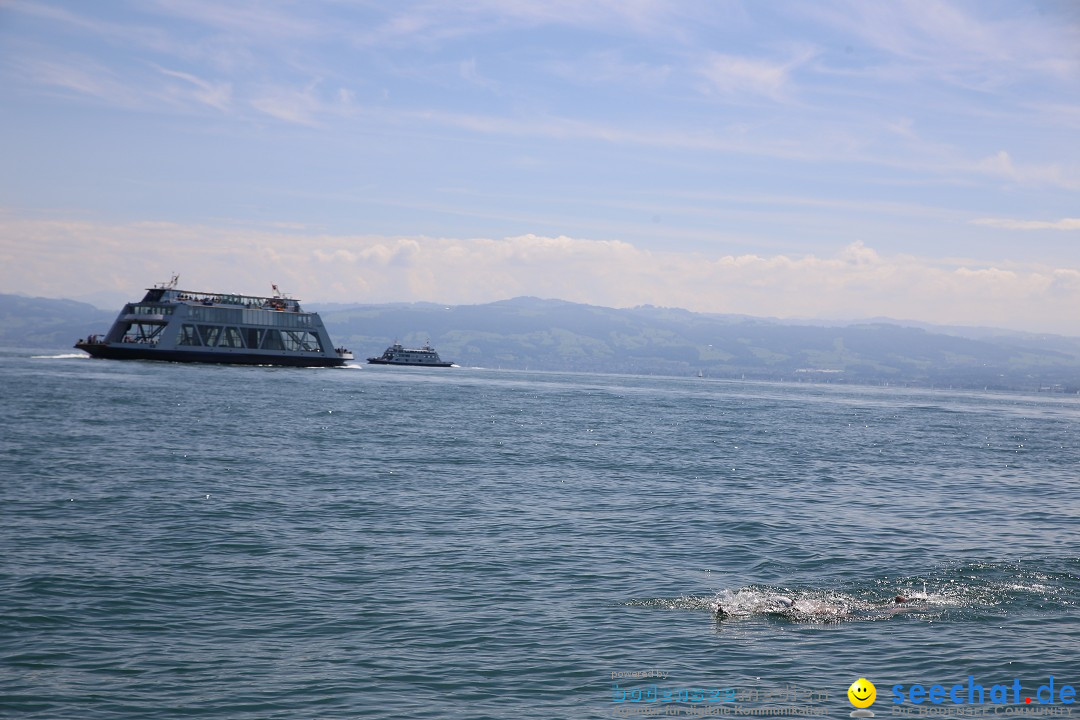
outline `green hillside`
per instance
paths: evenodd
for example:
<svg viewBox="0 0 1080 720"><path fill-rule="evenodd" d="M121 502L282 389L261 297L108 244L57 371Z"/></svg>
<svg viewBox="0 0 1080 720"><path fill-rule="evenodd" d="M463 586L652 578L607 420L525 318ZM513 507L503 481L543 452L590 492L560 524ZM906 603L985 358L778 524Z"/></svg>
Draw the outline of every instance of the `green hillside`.
<svg viewBox="0 0 1080 720"><path fill-rule="evenodd" d="M614 309L532 298L519 298L484 305L446 306L427 304L360 306L324 310L323 315L334 339L351 347L360 358L378 354L395 338L410 346L430 340L443 357L464 366L677 375L703 374L710 377L867 383L883 383L1036 389L1040 387L1080 388L1080 339L985 330L975 338L882 322L831 327L787 324L777 321L736 316L718 316L652 307Z"/></svg>
<svg viewBox="0 0 1080 720"><path fill-rule="evenodd" d="M430 341L444 358L462 365L494 368L677 375L812 382L928 385L981 388L1050 389L1074 392L1080 388L1080 339L979 328L912 327L884 321L832 326L787 323L769 319L701 314L678 309L646 307L615 309L533 298L520 298L481 305L446 306L429 303L308 307L320 311L335 342L352 348L359 360L381 353L394 339L411 346ZM0 295L0 347L70 348L77 338L106 331L116 315L76 301Z"/></svg>

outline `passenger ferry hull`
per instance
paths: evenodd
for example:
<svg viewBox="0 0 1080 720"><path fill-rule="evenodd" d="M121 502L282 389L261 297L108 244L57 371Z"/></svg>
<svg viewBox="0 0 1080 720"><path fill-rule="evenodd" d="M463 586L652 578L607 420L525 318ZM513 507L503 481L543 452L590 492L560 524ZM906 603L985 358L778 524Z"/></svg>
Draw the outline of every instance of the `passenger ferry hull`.
<svg viewBox="0 0 1080 720"><path fill-rule="evenodd" d="M154 360L170 362L287 366L296 367L341 367L348 361L344 358L329 358L319 355L299 355L287 356L236 352L232 353L179 350L168 350L153 348L116 346L99 343L76 343L75 347L86 352L95 358L127 360Z"/></svg>
<svg viewBox="0 0 1080 720"><path fill-rule="evenodd" d="M446 362L410 362L389 360L385 360L381 358L370 358L366 361L370 364L406 366L417 367L452 367L454 363Z"/></svg>

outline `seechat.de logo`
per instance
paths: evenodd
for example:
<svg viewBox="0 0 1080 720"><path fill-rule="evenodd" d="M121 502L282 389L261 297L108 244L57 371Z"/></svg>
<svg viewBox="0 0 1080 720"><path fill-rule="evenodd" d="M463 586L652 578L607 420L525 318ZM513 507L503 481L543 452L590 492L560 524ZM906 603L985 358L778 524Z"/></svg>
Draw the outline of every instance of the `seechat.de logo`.
<svg viewBox="0 0 1080 720"><path fill-rule="evenodd" d="M876 698L876 688L872 683L864 678L858 678L848 689L848 696L849 700L854 707L859 708L851 713L851 717L874 717L874 712L865 709L873 704Z"/></svg>

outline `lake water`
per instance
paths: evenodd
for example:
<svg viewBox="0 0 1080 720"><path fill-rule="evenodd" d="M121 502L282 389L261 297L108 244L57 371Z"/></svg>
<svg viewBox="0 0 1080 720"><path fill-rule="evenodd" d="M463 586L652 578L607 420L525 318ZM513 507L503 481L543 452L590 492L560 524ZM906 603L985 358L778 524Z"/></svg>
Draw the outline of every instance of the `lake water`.
<svg viewBox="0 0 1080 720"><path fill-rule="evenodd" d="M956 686L982 685L984 704L933 704L933 709L983 713L1069 709L1061 687L1080 685L1080 400L1073 397L459 369L378 368L283 369L108 361L10 350L0 353L0 718L595 718L665 714L849 715L848 686L862 676L877 685L877 716L932 706L894 701L893 685ZM1054 677L1054 705L1040 704L1036 692ZM992 685L1008 686L1007 704L991 702ZM717 598L729 614L718 620L709 607ZM779 607L777 596L795 599L795 611ZM896 607L897 592L915 600Z"/></svg>

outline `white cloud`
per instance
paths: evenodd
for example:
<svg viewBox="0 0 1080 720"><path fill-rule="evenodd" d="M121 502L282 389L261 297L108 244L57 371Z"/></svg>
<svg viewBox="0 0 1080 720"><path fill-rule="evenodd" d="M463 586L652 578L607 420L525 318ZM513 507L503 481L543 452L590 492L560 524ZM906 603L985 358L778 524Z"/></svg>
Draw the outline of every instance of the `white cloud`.
<svg viewBox="0 0 1080 720"><path fill-rule="evenodd" d="M622 86L655 88L663 85L671 76L673 69L672 65L630 61L625 58L622 52L612 50L592 51L582 57L572 58L562 58L548 64L548 70L560 79L574 83L602 86L618 85Z"/></svg>
<svg viewBox="0 0 1080 720"><path fill-rule="evenodd" d="M177 271L192 289L260 293L273 282L305 300L346 302L433 301L458 304L487 302L519 295L533 295L607 306L659 305L764 316L825 318L887 316L946 323L996 325L1034 330L1080 334L1075 308L1080 304L1080 268L971 263L882 253L856 242L828 256L744 253L733 255L647 250L625 242L531 235L500 238L391 237L316 234L306 230L265 230L227 226L188 226L162 222L113 225L92 222L35 220L0 213L0 285L15 292L58 297L87 295L105 290L137 295L142 288Z"/></svg>
<svg viewBox="0 0 1080 720"><path fill-rule="evenodd" d="M94 98L119 107L136 108L141 102L137 92L128 87L115 73L89 58L72 55L67 57L41 58L29 57L13 60L11 64L21 79L34 83L77 93Z"/></svg>
<svg viewBox="0 0 1080 720"><path fill-rule="evenodd" d="M182 50L183 44L172 39L169 32L164 29L141 24L119 23L104 21L100 19L78 14L55 6L36 2L4 3L4 11L15 11L34 18L42 19L53 26L62 26L128 45L142 47L167 52L178 52Z"/></svg>
<svg viewBox="0 0 1080 720"><path fill-rule="evenodd" d="M1080 230L1080 218L1063 218L1056 221L1022 220L1003 218L980 218L969 221L972 224L981 225L1013 230L1039 230L1043 229L1064 230Z"/></svg>
<svg viewBox="0 0 1080 720"><path fill-rule="evenodd" d="M289 123L313 127L317 127L319 123L315 116L320 104L310 91L278 87L269 87L263 89L259 95L251 100L251 106L264 114Z"/></svg>
<svg viewBox="0 0 1080 720"><path fill-rule="evenodd" d="M808 51L784 63L779 63L713 52L706 55L698 71L707 81L708 91L726 95L748 94L765 96L774 100L782 100L786 95L791 71L811 58L813 54Z"/></svg>
<svg viewBox="0 0 1080 720"><path fill-rule="evenodd" d="M199 102L226 112L230 106L232 98L232 85L227 82L210 82L190 74L157 66L158 71L169 77L180 79L193 86L195 90L180 91L179 96L184 97L189 96Z"/></svg>
<svg viewBox="0 0 1080 720"><path fill-rule="evenodd" d="M698 23L717 14L720 3L671 3L660 0L596 0L589 2L574 0L554 0L547 2L525 2L513 0L477 0L473 2L452 4L431 2L408 5L375 28L359 37L358 42L365 45L411 44L428 47L446 40L508 28L534 28L546 26L561 26L606 33L619 32L651 37L660 37L682 44L688 41L688 22ZM729 3L722 6L729 20L740 11L736 5Z"/></svg>
<svg viewBox="0 0 1080 720"><path fill-rule="evenodd" d="M1059 14L1031 12L1031 5L1006 3L995 8L985 4L980 13L967 13L961 4L939 0L900 0L896 2L876 3L848 0L830 3L812 3L799 6L800 11L838 28L872 47L901 59L908 70L921 76L985 90L1030 80L1031 76L1044 76L1059 80L1074 77L1079 65L1075 49L1078 36L1075 24ZM988 17L1002 11L1008 16Z"/></svg>
<svg viewBox="0 0 1080 720"><path fill-rule="evenodd" d="M286 39L323 37L335 33L335 28L331 23L316 19L319 14L310 12L287 12L277 3L254 2L241 0L225 3L202 0L153 0L148 6L163 14L181 18L202 24L216 31L242 37L275 42Z"/></svg>
<svg viewBox="0 0 1080 720"><path fill-rule="evenodd" d="M1055 155L1027 146L1046 124L1077 124L1077 109L1061 100L1073 86L1057 88L1022 125L1024 132L1008 151L980 159L988 149L963 148L942 140L936 124L914 110L944 101L939 94L911 104L916 117L877 117L866 109L888 94L902 97L912 84L935 88L939 78L994 61L994 69L983 74L1005 76L1029 57L1041 67L1060 68L1070 30L1031 16L987 20L996 10L977 11L947 2L847 3L796 5L796 11L884 50L903 74L868 83L834 82L861 72L878 72L888 64L829 65L828 41L811 27L796 40L779 25L768 55L754 54L757 45L731 41L734 34L760 32L771 13L732 3L669 3L658 0L559 1L542 3L485 0L464 4L421 2L395 5L332 3L305 11L299 6L243 0L225 4L202 0L152 0L129 14L101 13L87 4L69 10L31 0L11 6L32 24L80 34L86 57L64 49L67 35L42 33L8 54L21 80L78 93L129 110L204 113L210 107L227 113L241 128L272 119L347 135L357 129L356 116L355 101L364 104L364 133L394 132L402 119L425 132L456 129L533 141L594 140L642 147L866 166L916 172L936 181L953 182L957 174L1004 180L1023 185L1080 189L1080 175L1072 152ZM556 38L537 32L526 53L485 54L485 42L418 67L452 67L455 81L495 90L498 99L485 104L460 93L430 93L412 85L436 81L417 68L416 44L475 34L493 37L550 25L597 33L587 52L560 46ZM600 85L647 113L596 111L558 99L573 96L528 75L539 66L558 80ZM685 102L688 82L726 101L801 102L800 114L715 113L711 107ZM356 51L356 34L372 34L379 51ZM968 114L955 95L940 115ZM850 106L848 94L858 97L874 88L865 105ZM1014 94L994 107L1027 107ZM374 99L380 83L394 90L383 103ZM506 77L528 76L519 89ZM525 154L536 156L547 149L528 147ZM1028 161L1041 155L1054 163ZM813 50L802 37L814 37Z"/></svg>
<svg viewBox="0 0 1080 720"><path fill-rule="evenodd" d="M976 163L973 170L990 176L1004 179L1021 184L1026 184L1056 186L1068 189L1080 189L1080 178L1068 173L1061 167L1057 165L1019 165L1013 162L1011 155L1004 150L1000 150L994 155L984 158Z"/></svg>
<svg viewBox="0 0 1080 720"><path fill-rule="evenodd" d="M128 71L119 73L86 57L72 54L50 58L26 57L10 61L11 66L21 78L34 84L76 93L98 100L112 106L132 110L160 109L164 104L174 108L190 109L196 106L208 106L224 112L230 109L233 93L231 83L208 81L189 73L149 64L159 74L181 82L147 82Z"/></svg>
<svg viewBox="0 0 1080 720"><path fill-rule="evenodd" d="M356 111L353 92L345 88L339 88L327 97L320 89L321 79L316 79L303 87L280 85L262 85L255 93L250 101L251 106L261 113L289 123L311 127L319 127L331 118L351 115Z"/></svg>

